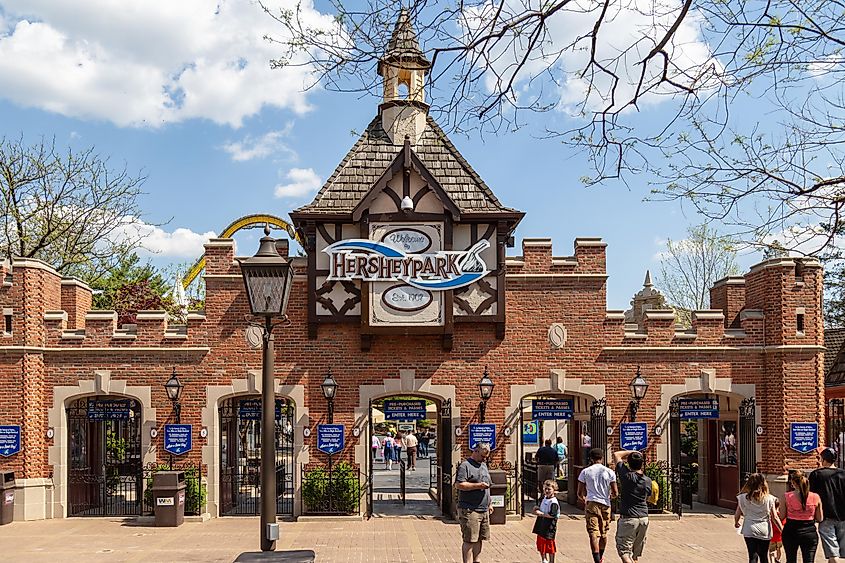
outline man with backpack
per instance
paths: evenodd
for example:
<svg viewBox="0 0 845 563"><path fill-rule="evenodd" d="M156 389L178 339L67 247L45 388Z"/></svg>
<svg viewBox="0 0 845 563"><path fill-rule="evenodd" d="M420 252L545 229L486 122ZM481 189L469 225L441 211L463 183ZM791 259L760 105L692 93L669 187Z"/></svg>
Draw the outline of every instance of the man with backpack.
<svg viewBox="0 0 845 563"><path fill-rule="evenodd" d="M617 524L616 541L617 551L623 563L636 563L642 554L649 522L647 501L652 497L652 480L643 472L644 460L643 455L637 451L624 450L613 453L613 460L617 475L617 480L620 492L619 517Z"/></svg>

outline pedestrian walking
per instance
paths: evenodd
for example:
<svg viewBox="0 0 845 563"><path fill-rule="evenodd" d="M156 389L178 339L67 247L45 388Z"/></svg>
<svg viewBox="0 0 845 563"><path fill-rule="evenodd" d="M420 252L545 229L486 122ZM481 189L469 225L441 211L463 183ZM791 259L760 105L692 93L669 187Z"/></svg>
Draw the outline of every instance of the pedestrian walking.
<svg viewBox="0 0 845 563"><path fill-rule="evenodd" d="M768 484L764 476L758 472L750 475L737 498L737 507L735 513L735 528L740 528L746 544L749 563L768 563L770 542L775 528L782 529L782 523L777 513L776 500L769 492Z"/></svg>
<svg viewBox="0 0 845 563"><path fill-rule="evenodd" d="M542 488L542 484L549 479L554 480L556 470L559 460L557 450L553 447L550 439L546 439L543 446L538 449L535 455L537 466L537 481L538 489ZM538 491L538 499L542 491Z"/></svg>
<svg viewBox="0 0 845 563"><path fill-rule="evenodd" d="M420 457L427 458L429 457L430 433L426 430L420 433L419 440L420 448L419 449Z"/></svg>
<svg viewBox="0 0 845 563"><path fill-rule="evenodd" d="M835 449L825 447L820 454L820 463L821 467L813 471L808 477L810 490L820 496L824 518L818 525L818 531L825 556L829 563L836 563L841 559L845 563L845 469L835 467L837 456Z"/></svg>
<svg viewBox="0 0 845 563"><path fill-rule="evenodd" d="M619 517L615 539L618 554L624 563L635 563L642 555L649 523L647 502L652 494L652 480L644 474L644 457L639 451L623 450L613 453L613 460L616 471L620 498L619 509Z"/></svg>
<svg viewBox="0 0 845 563"><path fill-rule="evenodd" d="M588 467L582 470L578 477L578 485L577 496L585 505L586 530L589 536L592 555L594 563L602 563L611 521L610 507L612 498L618 497L618 491L615 473L603 464L604 453L601 449L595 448L588 453L592 464Z"/></svg>
<svg viewBox="0 0 845 563"><path fill-rule="evenodd" d="M592 439L587 429L582 427L581 435L580 437L583 465L588 466L590 463L590 452L592 448Z"/></svg>
<svg viewBox="0 0 845 563"><path fill-rule="evenodd" d="M394 459L394 440L390 431L384 439L383 444L383 449L385 464L385 470L392 470L392 466Z"/></svg>
<svg viewBox="0 0 845 563"><path fill-rule="evenodd" d="M556 551L555 539L557 522L560 512L560 507L556 495L558 488L555 480L546 480L543 484L543 497L533 511L536 517L532 532L537 535L536 543L541 559L541 563L554 563Z"/></svg>
<svg viewBox="0 0 845 563"><path fill-rule="evenodd" d="M402 441L406 451L406 456L408 461L408 465L411 471L416 471L416 458L418 445L418 441L414 433L408 432L405 436Z"/></svg>
<svg viewBox="0 0 845 563"><path fill-rule="evenodd" d="M373 435L371 438L371 444L372 462L376 462L378 451L382 448L381 443L377 435Z"/></svg>
<svg viewBox="0 0 845 563"><path fill-rule="evenodd" d="M490 446L486 443L478 443L474 449L470 457L463 461L458 468L455 482L458 493L458 505L459 519L462 536L462 563L480 563L479 557L483 546L483 541L490 539L490 526L489 517L493 509L491 505L489 488L491 483L490 475L485 461L490 452Z"/></svg>
<svg viewBox="0 0 845 563"><path fill-rule="evenodd" d="M769 547L769 563L781 563L781 558L783 554L782 533L782 528L787 521L779 516L778 519L781 523L781 527L773 526L773 535ZM775 504L776 510L779 509L780 503L779 499L775 497Z"/></svg>
<svg viewBox="0 0 845 563"><path fill-rule="evenodd" d="M800 471L796 471L789 476L788 484L792 490L786 492L780 500L780 504L778 512L780 518L786 518L786 523L783 530L782 537L787 563L797 563L797 554L800 547L804 563L813 563L819 540L815 523L823 521L823 510L819 494L809 491L809 483L807 477Z"/></svg>
<svg viewBox="0 0 845 563"><path fill-rule="evenodd" d="M401 453L402 449L403 435L401 432L397 432L396 437L393 442L394 446L394 459L397 463L401 463Z"/></svg>
<svg viewBox="0 0 845 563"><path fill-rule="evenodd" d="M563 443L563 439L560 435L556 439L555 449L558 455L558 467L557 476L566 478L567 474L565 467L567 462L567 446Z"/></svg>

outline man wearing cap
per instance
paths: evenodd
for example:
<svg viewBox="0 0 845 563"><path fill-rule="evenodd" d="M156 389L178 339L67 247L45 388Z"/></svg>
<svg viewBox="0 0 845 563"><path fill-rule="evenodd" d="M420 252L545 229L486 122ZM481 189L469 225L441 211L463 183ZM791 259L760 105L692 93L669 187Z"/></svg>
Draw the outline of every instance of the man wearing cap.
<svg viewBox="0 0 845 563"><path fill-rule="evenodd" d="M845 470L835 467L836 453L832 448L824 448L820 453L820 468L812 472L809 477L810 490L818 494L821 498L824 518L819 525L818 530L825 556L829 563L845 562Z"/></svg>
<svg viewBox="0 0 845 563"><path fill-rule="evenodd" d="M652 495L652 483L650 478L644 474L643 468L644 462L643 455L637 451L624 450L613 453L613 457L620 494L619 512L620 517L617 523L617 528L615 540L618 554L624 563L635 563L642 555L649 522L647 500Z"/></svg>

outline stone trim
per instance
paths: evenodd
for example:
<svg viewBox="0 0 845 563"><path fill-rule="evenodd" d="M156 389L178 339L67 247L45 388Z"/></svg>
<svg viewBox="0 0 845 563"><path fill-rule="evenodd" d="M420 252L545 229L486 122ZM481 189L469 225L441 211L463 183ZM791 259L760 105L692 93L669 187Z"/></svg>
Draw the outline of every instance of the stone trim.
<svg viewBox="0 0 845 563"><path fill-rule="evenodd" d="M743 276L728 276L716 281L711 288L715 288L724 285L745 285L746 281Z"/></svg>
<svg viewBox="0 0 845 563"><path fill-rule="evenodd" d="M740 321L747 320L761 320L765 318L765 315L763 311L758 309L743 309L739 314Z"/></svg>
<svg viewBox="0 0 845 563"><path fill-rule="evenodd" d="M85 283L80 280L76 278L62 278L61 282L61 286L75 286L88 291L93 292L92 288Z"/></svg>
<svg viewBox="0 0 845 563"><path fill-rule="evenodd" d="M741 347L737 346L619 346L603 347L601 351L610 352L637 351L666 352L682 352L687 351L705 352L709 351L714 352L757 352L776 351L807 352L811 351L816 352L825 350L824 346L814 345L776 345L774 346L745 346ZM630 336L626 333L626 339Z"/></svg>
<svg viewBox="0 0 845 563"><path fill-rule="evenodd" d="M114 352L132 353L141 352L209 352L211 348L207 346L201 347L98 347L94 348L76 347L52 347L20 346L0 346L0 354L5 352L12 353L16 352L23 353L46 353L50 352L67 353L91 353Z"/></svg>
<svg viewBox="0 0 845 563"><path fill-rule="evenodd" d="M692 317L693 321L700 320L713 320L724 321L724 315L723 311L719 309L720 310L697 310L692 312Z"/></svg>
<svg viewBox="0 0 845 563"><path fill-rule="evenodd" d="M552 238L523 238L522 245L523 243L523 247L552 247Z"/></svg>
<svg viewBox="0 0 845 563"><path fill-rule="evenodd" d="M203 246L207 248L212 247L234 247L234 239L230 238L210 238Z"/></svg>
<svg viewBox="0 0 845 563"><path fill-rule="evenodd" d="M603 241L601 237L577 237L574 242L574 247L606 247L607 243Z"/></svg>
<svg viewBox="0 0 845 563"><path fill-rule="evenodd" d="M44 321L53 321L66 322L68 318L67 312L60 310L51 310L49 311L45 311L44 316ZM6 314L5 309L4 310L4 314Z"/></svg>
<svg viewBox="0 0 845 563"><path fill-rule="evenodd" d="M208 432L205 442L201 447L202 463L207 466L207 497L206 510L212 518L219 517L220 449L220 437L221 433L218 409L221 402L232 397L243 396L260 396L262 385L261 370L248 370L245 379L233 379L230 385L206 385L206 405L202 410L202 425ZM310 460L308 448L304 441L302 429L310 426L310 417L305 404L305 387L301 385L281 385L279 378L275 378L275 394L291 399L295 408L294 435L294 490L293 509L294 517L298 517L301 506L301 483L298 469L303 464L307 464Z"/></svg>
<svg viewBox="0 0 845 563"><path fill-rule="evenodd" d="M649 320L675 320L675 314L674 310L646 310L644 313L645 318Z"/></svg>
<svg viewBox="0 0 845 563"><path fill-rule="evenodd" d="M557 279L590 280L604 280L608 278L608 274L575 274L553 273L535 273L531 274L509 273L505 275L507 279L522 280L527 281L559 278Z"/></svg>
<svg viewBox="0 0 845 563"><path fill-rule="evenodd" d="M452 432L452 451L450 463L452 468L461 461L461 446L454 434L454 428L461 426L461 413L457 401L456 387L452 385L436 385L431 383L431 379L416 379L416 369L399 369L399 377L384 378L381 384L358 386L359 404L354 410L354 420L353 428L360 428L360 433L354 448L354 461L362 468L366 468L370 462L370 439L368 424L370 400L404 394L419 396L442 402L450 398L452 403L452 417L449 431ZM361 511L366 509L362 502Z"/></svg>
<svg viewBox="0 0 845 563"><path fill-rule="evenodd" d="M152 408L151 387L147 385L137 386L128 385L126 380L112 380L110 370L95 370L93 379L79 381L76 386L57 386L53 388L53 405L48 411L48 426L54 429L53 445L48 447L48 462L53 468L53 490L51 494L45 494L45 500L50 502L46 507L45 518L67 518L67 494L68 430L66 411L67 404L75 400L86 396L101 395L114 395L138 400L141 406L141 438L142 466L156 462L156 448L151 445L150 430L156 427L156 409Z"/></svg>
<svg viewBox="0 0 845 563"><path fill-rule="evenodd" d="M605 320L624 320L625 316L624 311L620 310L606 310Z"/></svg>
<svg viewBox="0 0 845 563"><path fill-rule="evenodd" d="M576 257L567 256L569 257L552 257L552 266L577 266L578 263Z"/></svg>
<svg viewBox="0 0 845 563"><path fill-rule="evenodd" d="M49 264L41 260L33 258L28 258L12 257L12 269L17 268L26 268L42 270L53 274L60 277L60 274Z"/></svg>

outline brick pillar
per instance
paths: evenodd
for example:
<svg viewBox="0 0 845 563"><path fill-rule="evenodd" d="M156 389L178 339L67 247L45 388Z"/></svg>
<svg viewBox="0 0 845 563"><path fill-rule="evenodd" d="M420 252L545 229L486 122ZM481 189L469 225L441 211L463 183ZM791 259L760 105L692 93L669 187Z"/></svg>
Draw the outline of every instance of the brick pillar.
<svg viewBox="0 0 845 563"><path fill-rule="evenodd" d="M741 276L729 276L717 281L710 290L710 308L722 310L724 314L725 319L724 323L726 328L739 328L739 313L745 306L745 278Z"/></svg>

